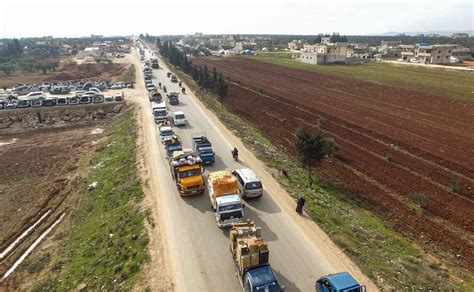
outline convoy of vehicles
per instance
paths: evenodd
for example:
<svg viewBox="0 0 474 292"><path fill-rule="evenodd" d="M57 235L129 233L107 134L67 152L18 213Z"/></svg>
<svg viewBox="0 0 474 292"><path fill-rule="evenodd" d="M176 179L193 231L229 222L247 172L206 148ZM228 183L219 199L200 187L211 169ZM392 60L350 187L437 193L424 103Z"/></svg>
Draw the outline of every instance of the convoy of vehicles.
<svg viewBox="0 0 474 292"><path fill-rule="evenodd" d="M170 159L170 169L172 176L175 181L178 192L183 196L188 195L198 194L204 192L205 188L205 182L203 176L202 162L200 158L191 150L193 149L185 148L181 151L175 151L172 155Z"/></svg>
<svg viewBox="0 0 474 292"><path fill-rule="evenodd" d="M215 217L218 227L229 227L236 223L242 222L244 215L244 205L241 201L238 191L237 179L233 174L227 171L218 171L209 173L208 178L208 193L210 200L210 204L215 213Z"/></svg>
<svg viewBox="0 0 474 292"><path fill-rule="evenodd" d="M254 292L259 291L274 291L276 292L284 290L284 286L280 286L279 282L269 263L269 251L267 242L261 236L261 230L252 220L247 222L234 224L230 229L230 248L237 272L239 280L244 291Z"/></svg>
<svg viewBox="0 0 474 292"><path fill-rule="evenodd" d="M171 175L181 196L203 193L207 189L210 202L218 227L230 227L230 248L239 280L244 291L284 291L285 287L280 284L276 275L270 265L268 245L262 237L260 228L252 221L244 221L244 211L245 205L241 199L258 198L263 195L263 189L262 182L252 170L247 168L237 169L232 172L226 171L218 171L210 172L207 176L207 184L203 174L203 165L213 165L215 161L215 155L212 146L205 133L198 133L192 134L192 148L183 148L182 141L174 132L168 121L166 104L156 89L152 89L151 73L150 68L145 78L145 85L150 88L149 98L156 123L160 125L159 131L161 140L164 146L169 163ZM329 292L348 291L359 292L366 291L365 286L360 285L350 274L344 272L325 276L318 279L315 284L316 291ZM171 120L175 126L185 125L187 122L183 111L172 112ZM179 92L171 91L166 94L171 105L179 105ZM149 65L153 68L159 68L157 59L151 59ZM167 76L174 82L178 82L176 76L168 71Z"/></svg>
<svg viewBox="0 0 474 292"><path fill-rule="evenodd" d="M194 133L196 134L192 134L193 146L194 151L197 153L202 160L204 165L213 165L215 162L215 154L212 148L212 146L211 142L207 138L205 133Z"/></svg>

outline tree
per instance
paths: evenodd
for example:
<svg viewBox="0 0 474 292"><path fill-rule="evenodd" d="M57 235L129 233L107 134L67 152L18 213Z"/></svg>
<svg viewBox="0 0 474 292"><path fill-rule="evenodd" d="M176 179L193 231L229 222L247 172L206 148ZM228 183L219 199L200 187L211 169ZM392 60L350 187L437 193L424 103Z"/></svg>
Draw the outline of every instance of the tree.
<svg viewBox="0 0 474 292"><path fill-rule="evenodd" d="M312 183L311 173L312 169L320 165L325 158L332 155L339 147L333 138L327 137L322 136L321 132L311 133L307 130L303 128L299 128L296 133L296 142L295 147L299 154L299 159L303 166L307 168L308 172L308 186L311 187Z"/></svg>
<svg viewBox="0 0 474 292"><path fill-rule="evenodd" d="M222 73L219 73L219 76L217 82L217 87L216 91L218 96L222 103L225 98L226 98L228 91L228 86L225 81L223 76Z"/></svg>
<svg viewBox="0 0 474 292"><path fill-rule="evenodd" d="M156 40L156 47L159 49L161 49L162 45L161 46L161 41L159 37L157 37Z"/></svg>
<svg viewBox="0 0 474 292"><path fill-rule="evenodd" d="M15 67L10 64L2 64L4 65L0 65L0 70L5 73L4 74L8 76L15 71Z"/></svg>

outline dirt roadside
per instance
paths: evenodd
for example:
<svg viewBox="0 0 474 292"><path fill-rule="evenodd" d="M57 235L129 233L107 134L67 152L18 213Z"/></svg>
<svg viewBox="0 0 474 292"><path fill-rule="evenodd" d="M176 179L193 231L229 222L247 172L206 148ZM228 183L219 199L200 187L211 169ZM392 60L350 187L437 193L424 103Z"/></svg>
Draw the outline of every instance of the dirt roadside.
<svg viewBox="0 0 474 292"><path fill-rule="evenodd" d="M281 209L292 218L306 235L314 242L331 263L340 270L349 272L366 285L369 291L378 291L378 289L372 281L364 275L356 265L334 244L325 232L306 215L301 217L294 212L295 202L273 177L273 171L267 167L248 149L245 146L238 137L233 134L208 108L197 98L188 86L183 83L186 89L187 94L192 97L197 104L206 114L210 119L219 129L221 133L239 149L239 157L255 171L258 173L269 194L270 194ZM159 58L162 67L169 71L163 60Z"/></svg>
<svg viewBox="0 0 474 292"><path fill-rule="evenodd" d="M145 268L143 283L138 285L135 290L141 291L145 288L149 288L153 291L173 291L175 286L172 263L169 257L169 248L165 240L166 236L162 215L160 208L160 200L158 170L158 165L156 157L159 157L159 147L157 140L155 125L153 118L149 113L147 96L143 81L143 73L136 49L133 49L130 55L130 63L135 64L137 81L133 93L126 95L127 100L138 107L137 114L137 124L139 129L138 144L138 149L139 173L142 179L145 196L143 202L143 208L150 210L151 214L152 220L146 224L150 239L149 250L151 260Z"/></svg>

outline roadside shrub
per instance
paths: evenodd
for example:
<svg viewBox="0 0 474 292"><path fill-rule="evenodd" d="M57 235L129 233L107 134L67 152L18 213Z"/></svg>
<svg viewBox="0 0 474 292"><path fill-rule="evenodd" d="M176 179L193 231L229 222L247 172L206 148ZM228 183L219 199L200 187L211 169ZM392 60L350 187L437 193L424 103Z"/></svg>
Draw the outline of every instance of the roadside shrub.
<svg viewBox="0 0 474 292"><path fill-rule="evenodd" d="M427 201L428 199L426 195L422 193L419 193L415 192L410 194L411 199L416 203L423 209L426 209L427 205Z"/></svg>
<svg viewBox="0 0 474 292"><path fill-rule="evenodd" d="M453 178L452 177L448 183L449 188L450 187L452 191L458 193L460 190L460 184L458 180Z"/></svg>
<svg viewBox="0 0 474 292"><path fill-rule="evenodd" d="M393 156L391 154L387 154L385 157L386 161L391 162L395 161L394 160Z"/></svg>

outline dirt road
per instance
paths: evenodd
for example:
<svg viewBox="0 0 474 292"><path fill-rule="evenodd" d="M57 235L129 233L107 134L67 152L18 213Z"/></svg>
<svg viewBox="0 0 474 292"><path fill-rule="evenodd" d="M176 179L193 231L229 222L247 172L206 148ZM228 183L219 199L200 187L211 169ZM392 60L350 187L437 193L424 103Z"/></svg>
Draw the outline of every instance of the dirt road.
<svg viewBox="0 0 474 292"><path fill-rule="evenodd" d="M262 235L268 241L271 253L270 262L282 284L286 286L288 291L312 291L314 287L314 280L324 274L348 270L372 291L377 289L327 237L314 223L305 217L299 217L294 214L294 202L279 186L252 153L206 109L187 88L188 94L180 96L180 104L176 106L167 105L170 112L180 110L185 112L189 124L182 128L173 128L182 139L184 148L191 146L191 133L205 132L212 142L217 156L215 165L206 169L210 171L248 167L253 168L262 179L264 186L264 196L259 200L248 201L244 217L254 220L262 229ZM157 197L156 201L159 206L159 214L163 220L163 228L166 238L165 249L168 253L176 290L181 291L237 291L241 289L234 271L233 263L228 248L228 230L220 229L216 226L213 214L206 194L184 198L180 197L169 172L165 154L157 139L157 128L153 122L149 105L144 92L143 99L134 100L142 108L144 133L149 136L145 138L145 147L148 152L146 164L150 175L150 184ZM178 84L170 82L166 75L167 69L161 60L161 68L154 71L155 83L161 82L170 90L179 90ZM235 144L240 150L241 163L237 163L232 160L230 150Z"/></svg>

